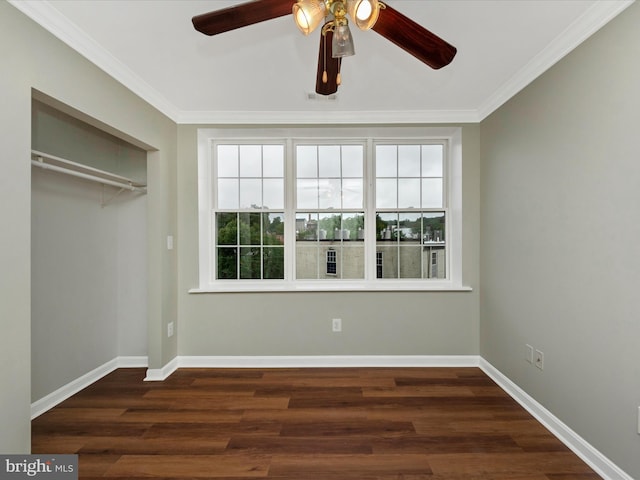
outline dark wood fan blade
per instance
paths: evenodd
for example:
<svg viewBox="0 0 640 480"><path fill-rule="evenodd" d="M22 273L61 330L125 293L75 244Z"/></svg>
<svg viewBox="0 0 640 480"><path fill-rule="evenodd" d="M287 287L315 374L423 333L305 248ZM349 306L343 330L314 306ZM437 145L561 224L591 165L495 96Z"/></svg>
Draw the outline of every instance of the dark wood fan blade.
<svg viewBox="0 0 640 480"><path fill-rule="evenodd" d="M207 35L214 35L246 26L287 15L292 13L292 7L295 2L294 0L258 0L223 9L199 15L193 17L192 22L196 30Z"/></svg>
<svg viewBox="0 0 640 480"><path fill-rule="evenodd" d="M337 79L339 71L340 59L332 57L332 44L333 32L329 29L325 35L320 34L320 43L318 59L318 64L316 84L316 93L323 95L330 95L336 93L338 89ZM326 70L326 82L322 81Z"/></svg>
<svg viewBox="0 0 640 480"><path fill-rule="evenodd" d="M379 17L372 29L421 61L435 69L439 69L449 64L456 55L457 49L442 39L391 7L385 4L385 8L381 9Z"/></svg>

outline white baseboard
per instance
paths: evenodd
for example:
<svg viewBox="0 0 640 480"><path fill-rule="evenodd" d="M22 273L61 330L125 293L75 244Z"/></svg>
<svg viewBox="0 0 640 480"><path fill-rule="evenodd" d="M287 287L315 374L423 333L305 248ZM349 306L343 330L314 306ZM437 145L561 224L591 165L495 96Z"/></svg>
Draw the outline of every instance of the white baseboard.
<svg viewBox="0 0 640 480"><path fill-rule="evenodd" d="M32 420L93 383L119 368L147 367L147 357L128 357L117 357L87 373L31 404L31 418Z"/></svg>
<svg viewBox="0 0 640 480"><path fill-rule="evenodd" d="M415 355L385 356L381 355L363 356L358 355L354 356L330 355L326 356L178 356L178 368L330 368L353 367L479 367L479 357L474 355L464 356L425 356Z"/></svg>
<svg viewBox="0 0 640 480"><path fill-rule="evenodd" d="M466 356L377 356L372 356L179 356L160 369L148 369L145 381L163 381L178 368L325 368L358 367L462 367L479 365L479 357L474 355Z"/></svg>
<svg viewBox="0 0 640 480"><path fill-rule="evenodd" d="M178 356L171 361L163 367L159 369L148 369L146 374L145 381L162 381L169 377L178 367Z"/></svg>
<svg viewBox="0 0 640 480"><path fill-rule="evenodd" d="M634 480L627 474L570 428L488 362L480 357L480 368L491 378L508 394L524 408L597 473L605 480Z"/></svg>

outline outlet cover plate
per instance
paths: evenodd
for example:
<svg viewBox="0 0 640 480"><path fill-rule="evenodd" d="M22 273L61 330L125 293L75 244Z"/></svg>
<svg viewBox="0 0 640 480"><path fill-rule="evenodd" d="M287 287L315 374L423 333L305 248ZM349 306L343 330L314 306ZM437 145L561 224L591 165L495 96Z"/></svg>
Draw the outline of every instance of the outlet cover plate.
<svg viewBox="0 0 640 480"><path fill-rule="evenodd" d="M535 366L541 370L545 369L544 368L544 354L543 352L539 350L535 350Z"/></svg>
<svg viewBox="0 0 640 480"><path fill-rule="evenodd" d="M332 331L335 332L341 332L342 330L342 323L340 318L336 318L332 319Z"/></svg>

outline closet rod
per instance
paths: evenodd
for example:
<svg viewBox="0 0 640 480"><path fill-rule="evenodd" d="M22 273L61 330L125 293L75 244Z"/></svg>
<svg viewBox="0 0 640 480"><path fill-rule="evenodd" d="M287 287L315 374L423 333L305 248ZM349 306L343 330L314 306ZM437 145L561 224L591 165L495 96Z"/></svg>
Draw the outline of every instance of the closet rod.
<svg viewBox="0 0 640 480"><path fill-rule="evenodd" d="M132 191L146 193L146 186L136 185L130 180L116 175L114 175L96 169L55 157L43 154L36 151L32 151L32 155L36 156L37 160L31 160L32 165L43 169L50 170L96 182L104 185L108 185L125 189ZM63 167L50 164L44 162L44 158L49 158L55 161L64 163L100 173L123 179L125 181L118 181L106 179L101 177Z"/></svg>

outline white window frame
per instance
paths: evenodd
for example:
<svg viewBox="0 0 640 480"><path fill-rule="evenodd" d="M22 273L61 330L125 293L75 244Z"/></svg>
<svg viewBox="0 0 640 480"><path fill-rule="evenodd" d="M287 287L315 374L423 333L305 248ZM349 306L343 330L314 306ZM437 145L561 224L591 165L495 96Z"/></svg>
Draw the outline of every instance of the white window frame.
<svg viewBox="0 0 640 480"><path fill-rule="evenodd" d="M339 128L329 127L307 127L221 128L203 128L198 130L198 199L199 221L199 286L190 290L191 293L290 291L467 291L472 289L462 284L462 127L424 127L398 126L386 127L376 126L366 127L344 126ZM215 234L212 217L213 197L213 146L217 143L271 144L283 141L285 146L285 280L215 280L214 244ZM367 257L364 280L327 279L315 280L295 280L295 183L294 146L299 140L325 142L362 142L365 146L365 250ZM376 261L375 208L374 142L441 142L445 144L444 186L446 219L447 279L376 279Z"/></svg>

